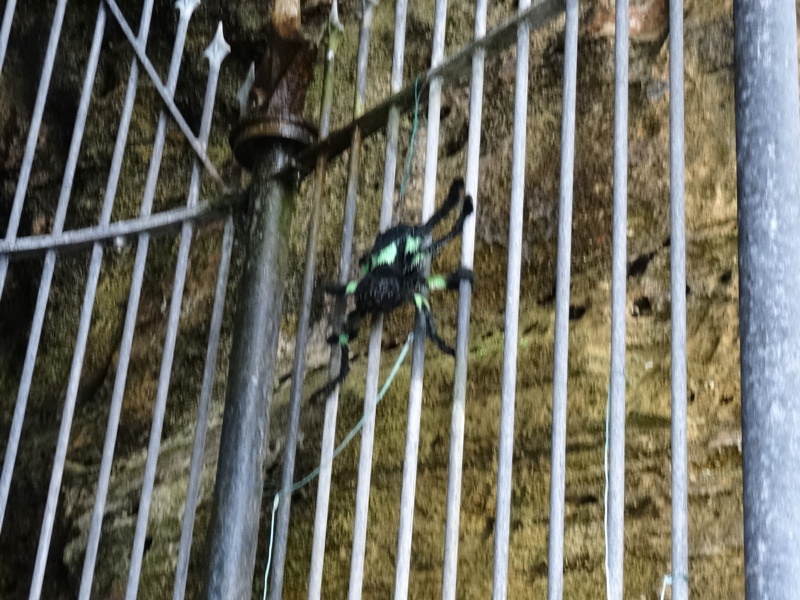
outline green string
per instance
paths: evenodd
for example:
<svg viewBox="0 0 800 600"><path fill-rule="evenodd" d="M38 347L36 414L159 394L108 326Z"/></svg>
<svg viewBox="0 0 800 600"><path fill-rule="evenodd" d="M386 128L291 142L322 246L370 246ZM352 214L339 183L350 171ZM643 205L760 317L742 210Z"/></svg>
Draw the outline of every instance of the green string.
<svg viewBox="0 0 800 600"><path fill-rule="evenodd" d="M399 196L401 200L404 198L410 174L415 146L415 140L418 129L419 121L420 80L420 76L417 76L415 83L415 98L412 128L409 145L409 149L407 154L403 180L400 187Z"/></svg>
<svg viewBox="0 0 800 600"><path fill-rule="evenodd" d="M315 479L320 473L323 466L330 466L335 458L339 455L360 430L386 394L406 356L413 340L413 331L408 337L390 373L379 392L375 403L365 411L358 423L351 429L339 445L335 448L331 457L326 463L321 464L290 488L290 494L294 493ZM274 537L275 516L279 505L280 491L275 496L273 502L267 562L264 575L264 586L263 599L267 598L268 576L271 565Z"/></svg>

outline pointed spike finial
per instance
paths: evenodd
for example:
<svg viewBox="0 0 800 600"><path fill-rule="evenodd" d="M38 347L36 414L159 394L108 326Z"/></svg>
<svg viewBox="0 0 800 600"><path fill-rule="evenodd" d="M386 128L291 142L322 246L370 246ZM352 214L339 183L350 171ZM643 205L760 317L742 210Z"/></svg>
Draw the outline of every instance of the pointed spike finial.
<svg viewBox="0 0 800 600"><path fill-rule="evenodd" d="M175 8L180 12L182 17L185 18L191 15L201 3L202 0L176 0L175 4Z"/></svg>
<svg viewBox="0 0 800 600"><path fill-rule="evenodd" d="M249 94L255 80L255 66L254 62L251 62L247 75L238 91L237 96L240 109L240 117L244 117L247 111Z"/></svg>
<svg viewBox="0 0 800 600"><path fill-rule="evenodd" d="M214 67L219 67L223 61L232 50L224 38L223 31L222 22L220 21L214 38L211 43L204 52L204 55Z"/></svg>

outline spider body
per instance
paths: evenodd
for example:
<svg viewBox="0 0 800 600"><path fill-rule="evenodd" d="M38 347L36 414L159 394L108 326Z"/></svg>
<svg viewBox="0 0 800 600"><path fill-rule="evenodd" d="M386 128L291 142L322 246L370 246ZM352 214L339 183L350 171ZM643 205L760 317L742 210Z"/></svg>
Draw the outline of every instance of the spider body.
<svg viewBox="0 0 800 600"><path fill-rule="evenodd" d="M355 307L347 316L341 333L330 335L328 342L341 347L340 373L312 395L312 400L318 400L329 395L349 374L349 342L357 336L362 321L366 316L388 313L403 305L413 301L417 311L423 318L427 336L445 353L454 355L454 350L438 336L426 294L431 290L458 289L461 280L473 280L472 270L460 268L447 276L438 275L426 276L424 272L425 259L438 253L443 247L462 233L464 221L473 211L472 197L464 195L464 182L458 178L452 184L446 201L432 217L422 225L415 226L400 224L378 235L371 250L359 260L361 276L345 285L328 287L327 292L336 295L353 295ZM432 230L456 208L463 198L462 210L449 232L437 240L429 241Z"/></svg>

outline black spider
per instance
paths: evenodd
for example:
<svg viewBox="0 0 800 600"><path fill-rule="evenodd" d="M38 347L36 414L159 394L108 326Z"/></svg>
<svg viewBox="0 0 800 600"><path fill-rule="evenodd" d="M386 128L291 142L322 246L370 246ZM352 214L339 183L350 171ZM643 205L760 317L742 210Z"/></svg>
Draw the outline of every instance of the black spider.
<svg viewBox="0 0 800 600"><path fill-rule="evenodd" d="M462 267L446 276L440 275L424 276L423 269L425 258L434 256L447 244L462 233L465 220L474 210L471 196L465 196L464 181L456 178L442 207L423 225L415 226L400 224L378 235L371 250L359 260L361 277L343 286L330 286L325 290L332 295L354 295L355 308L348 313L341 333L330 335L328 343L341 346L340 373L311 395L311 401L318 401L328 396L349 374L349 342L356 337L362 320L369 315L387 313L413 300L416 309L424 319L426 334L443 352L454 356L455 350L441 339L437 333L426 293L431 290L458 289L461 280L473 281L473 271ZM436 240L428 241L434 228L463 200L461 214L447 234Z"/></svg>

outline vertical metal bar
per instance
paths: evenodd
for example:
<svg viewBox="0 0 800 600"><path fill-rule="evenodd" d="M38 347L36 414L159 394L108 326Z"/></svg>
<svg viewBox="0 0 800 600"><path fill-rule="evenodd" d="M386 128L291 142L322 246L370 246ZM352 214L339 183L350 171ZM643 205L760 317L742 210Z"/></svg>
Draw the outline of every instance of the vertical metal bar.
<svg viewBox="0 0 800 600"><path fill-rule="evenodd" d="M59 0L55 12L27 139L21 167L5 237L6 243L15 240L30 176L48 91L53 69L66 7L66 0ZM5 452L2 473L0 477L0 530L3 524L10 486L22 429L28 396L30 381L35 363L35 348L38 344L42 323L35 320L32 326L21 382ZM2 296L9 260L8 255L0 255L0 298ZM43 315L49 293L44 294L42 286L37 301L37 311ZM6 13L9 28L11 14Z"/></svg>
<svg viewBox="0 0 800 600"><path fill-rule="evenodd" d="M320 465L319 482L317 486L317 506L314 515L314 534L311 544L311 566L308 576L308 599L319 599L322 592L322 566L325 559L325 540L327 533L331 478L333 467L333 454L336 432L336 418L339 407L339 392L338 387L326 401L320 446ZM355 229L356 211L356 192L350 193L350 186L348 181L348 191L345 203L342 230L341 257L339 261L339 284L345 284L349 278L350 261L353 251L353 233ZM367 82L366 71L369 35L366 39L362 36L359 42L359 73L363 71L363 75L357 78L356 86L354 116L363 113ZM350 177L353 177L352 170L356 168L361 151L361 136L356 128L350 150ZM342 28L339 22L338 5L334 0L331 10L331 20L336 28ZM330 371L333 375L338 372L338 349L334 349L331 355ZM325 77L333 79L333 56L329 53L327 59ZM342 318L346 305L338 298L334 311L335 318ZM363 55L363 69L360 67ZM333 92L331 82L329 91Z"/></svg>
<svg viewBox="0 0 800 600"><path fill-rule="evenodd" d="M326 402L320 453L320 469L317 494L308 585L308 600L317 600L321 597L322 577L325 549L334 445L337 413L338 409L338 389ZM333 0L329 19L328 42L328 51L326 55L320 123L320 139L326 137L329 131L334 77L334 59L337 45L333 36L342 36L343 27L338 18L338 1ZM344 231L350 231L350 239L342 239L342 253L347 255L347 262L341 260L339 279L346 279L352 248L352 236L355 214L355 199L352 199L352 210L346 209L346 213L351 215L351 222L349 228L345 217ZM326 161L322 158L317 165L316 191L321 196L316 200L321 201Z"/></svg>
<svg viewBox="0 0 800 600"><path fill-rule="evenodd" d="M59 0L56 6L39 84L19 176L5 237L6 242L15 241L30 177L44 110L55 61L66 8L67 0ZM8 255L0 255L0 299L3 292L9 260ZM0 509L4 509L5 503L3 496L4 485L0 485ZM12 460L10 464L12 469L16 451L14 446L11 456ZM4 464L3 480L6 476L6 464ZM2 524L2 516L3 510L0 510L0 524ZM11 19L7 19L9 28ZM7 450L6 459L10 456Z"/></svg>
<svg viewBox="0 0 800 600"><path fill-rule="evenodd" d="M7 0L4 12L2 27L0 27L0 74L2 71L10 34L10 30L14 15L16 3L16 0Z"/></svg>
<svg viewBox="0 0 800 600"><path fill-rule="evenodd" d="M386 141L384 174L380 220L380 230L384 231L391 226L396 176L399 133L400 113L397 106L392 106L389 111L386 128ZM402 89L408 0L396 0L395 9L394 41L390 89L391 94L397 93ZM409 147L409 152L413 151Z"/></svg>
<svg viewBox="0 0 800 600"><path fill-rule="evenodd" d="M364 404L364 412L370 415L362 428L361 447L359 461L351 558L351 566L348 595L351 600L358 600L361 596L366 538L375 418L374 409L375 397L366 396ZM345 229L343 233L342 245L343 251L347 246L346 263L344 252L340 264L340 282L347 282L350 261L358 180L358 163L360 159L361 133L357 128L353 135L350 158L347 197L345 212ZM360 32L357 62L356 85L354 107L354 119L363 113L366 94L368 55L373 14L377 4L376 0L365 0Z"/></svg>
<svg viewBox="0 0 800 600"><path fill-rule="evenodd" d="M284 464L272 558L270 598L280 600L282 593L290 515L292 489L294 481L296 447L306 363L305 356L309 333L312 298L314 287L317 252L318 233L327 163L326 157L322 156L317 161L315 172L315 184L308 232L301 309L295 339L295 350L290 398L291 407L289 424L284 449ZM338 19L338 12L335 1L329 18L327 31L328 45L325 61L319 131L319 140L325 140L329 134L334 80L333 66L336 51L342 36L342 26Z"/></svg>
<svg viewBox="0 0 800 600"><path fill-rule="evenodd" d="M501 410L499 436L499 453L494 546L493 600L505 600L507 592L509 544L516 382L519 304L521 269L527 115L529 48L529 26L527 22L520 24L517 31L514 118L514 131L512 147L511 201L510 212L504 342L504 356L501 389ZM530 5L529 0L519 0L518 11L523 11Z"/></svg>
<svg viewBox="0 0 800 600"><path fill-rule="evenodd" d="M82 366L85 346L78 344L74 354L61 422L38 547L30 593L31 599L40 597L53 526L76 399L80 372ZM103 37L106 18L105 9L102 3L98 10L97 20L75 122L53 227L53 234L60 234L63 229L85 125ZM20 386L18 401L27 402L45 312L55 266L56 252L52 250L46 254L27 352L23 379ZM80 323L79 340L88 334L89 320Z"/></svg>
<svg viewBox="0 0 800 600"><path fill-rule="evenodd" d="M228 278L234 238L234 226L233 215L228 215L225 220L214 302L212 310L205 366L203 376L196 428L191 458L186 500L182 522L181 535L173 596L173 600L183 600L187 581L193 534L194 521L199 497L209 410L213 389L221 327L223 320Z"/></svg>
<svg viewBox="0 0 800 600"><path fill-rule="evenodd" d="M168 316L166 334L154 407L152 423L136 525L125 600L135 600L137 595L149 515L153 492L162 431L178 329L185 281L193 232L193 223L189 220L183 224ZM199 140L205 151L210 132L219 73L222 62L230 52L230 46L225 42L221 22L214 38L204 53L209 62L209 72L200 128ZM186 206L196 206L199 193L201 168L195 159Z"/></svg>
<svg viewBox="0 0 800 600"><path fill-rule="evenodd" d="M670 25L669 34L670 104L670 143L671 297L671 337L672 457L671 509L672 513L672 600L689 600L688 522L687 381L686 314L686 256L684 178L684 121L683 0L671 0L669 4Z"/></svg>
<svg viewBox="0 0 800 600"><path fill-rule="evenodd" d="M800 383L800 271L797 267L800 256L800 170L800 107L798 101L796 9L793 1L747 2L736 0L734 7L735 43L735 83L739 248L741 365L743 446L745 597L749 598L794 599L800 586L800 553L796 550L800 533L800 505L795 501L800 485L800 445L797 432L800 427L800 405L796 399Z"/></svg>
<svg viewBox="0 0 800 600"><path fill-rule="evenodd" d="M6 451L2 482L0 482L0 530L2 526L9 488L34 369L55 264L56 254L51 251L46 254L33 318L15 407L15 411ZM63 227L81 142L97 64L105 19L104 10L98 12L96 27L76 119L53 227L53 234L61 233Z"/></svg>
<svg viewBox="0 0 800 600"><path fill-rule="evenodd" d="M8 494L25 413L30 383L35 362L35 352L34 345L38 345L38 341L41 330L41 323L34 321L29 342L28 353L26 357L26 369L22 375L20 388L8 440L2 475L0 479L0 526L2 525ZM51 35L51 42L48 48L48 56L42 76L36 106L26 149L26 157L32 162L46 95L46 90L52 70L52 63L49 52L52 45L54 55L58 40ZM19 181L15 201L19 198L19 210L21 213L22 201L25 195L19 196L22 183L26 186L30 173L30 163L26 169L24 161ZM127 128L130 118L129 114L127 119L121 119L114 159L118 159L116 152L120 145L120 139L122 136L122 149L127 135ZM96 244L90 268L90 276L99 275L99 264L95 265L95 256L102 253L102 247ZM134 84L132 92L130 79L124 111L132 108L135 95L135 80L131 77ZM8 256L1 256L0 261L0 296L2 289L6 271L3 265L7 265ZM40 291L36 306L41 305L37 310L42 314L46 306L47 296L40 286ZM8 234L6 240L15 239L17 225L13 225L10 221ZM111 194L107 188L105 203L113 203L116 186L116 180ZM118 175L121 152L118 162L112 160L112 174L116 168ZM94 289L87 284L86 296L91 293L93 302ZM101 218L101 225L107 224L109 220ZM32 139L30 133L36 130L36 135ZM88 302L85 295L84 304L84 310ZM143 11L143 19L150 15ZM80 319L84 320L85 309ZM110 217L110 209L109 205L107 213ZM63 13L60 18L63 22ZM104 204L104 215L106 214ZM91 315L85 317L87 320ZM60 22L58 27L60 31Z"/></svg>
<svg viewBox="0 0 800 600"><path fill-rule="evenodd" d="M611 314L611 352L608 430L608 485L606 502L607 572L607 596L609 600L621 600L623 596L625 445L625 357L627 238L627 136L628 112L628 0L616 0L615 46L615 100L614 133L613 196Z"/></svg>
<svg viewBox="0 0 800 600"><path fill-rule="evenodd" d="M359 522L359 536L354 535L354 551L351 564L351 576L350 597L360 597L366 533L369 486L374 431L375 409L378 391L383 319L383 315L374 315L372 319L368 344L367 371L366 369L364 412L370 411L367 422L362 430L362 443L359 467L359 480L356 503ZM387 139L385 153L385 164L379 227L382 232L391 226L397 161L397 151L399 132L399 110L395 107L391 107L387 122ZM408 4L407 0L397 0L395 7L395 21L393 59L390 87L393 92L402 88L407 8ZM352 571L357 560L359 570L358 579L358 589L354 590ZM356 539L360 545L356 556ZM367 483L362 484L362 473Z"/></svg>
<svg viewBox="0 0 800 600"><path fill-rule="evenodd" d="M457 571L465 422L468 348L472 286L470 282L463 280L460 286L456 341L456 348L451 425L443 567L442 574L442 600L455 600L457 587ZM473 54L472 63L465 185L467 193L471 194L477 211L483 93L485 50L481 47ZM461 265L470 270L473 266L475 235L475 218L469 218L465 223L462 238ZM474 40L482 38L486 34L487 12L487 0L477 0L475 7Z"/></svg>
<svg viewBox="0 0 800 600"><path fill-rule="evenodd" d="M565 498L568 370L569 313L574 163L575 155L575 127L578 26L579 9L578 0L566 0L564 77L563 86L560 192L559 197L558 243L556 271L556 289L552 431L550 494L550 523L548 549L548 600L561 600L563 593L563 573Z"/></svg>
<svg viewBox="0 0 800 600"><path fill-rule="evenodd" d="M424 371L425 335L417 335L414 340L411 366L406 439L403 466L402 489L401 493L394 598L398 600L407 598L410 566L415 500L418 454ZM427 126L425 166L423 185L422 222L426 221L434 212L436 188L442 81L440 76L430 81ZM432 44L431 69L442 63L444 57L447 8L447 0L436 0L434 8L434 26ZM416 330L421 331L424 325L418 312Z"/></svg>
<svg viewBox="0 0 800 600"><path fill-rule="evenodd" d="M121 343L116 375L112 394L101 462L79 592L79 600L87 600L90 596L110 477L117 431L119 422L143 277L149 240L149 234L142 234L139 238ZM119 178L132 113L135 101L138 78L138 63L133 59L124 103L100 220L100 226L109 224ZM190 0L176 5L182 10L174 43L168 83L170 93L174 93L178 75L188 21L197 3ZM144 216L149 215L164 143L164 130L160 135L157 127L141 211ZM103 246L99 243L94 245L84 305L89 307L86 318L89 319L99 276L99 270L103 254ZM152 11L152 0L148 0L143 8L138 39L142 44L147 42Z"/></svg>

